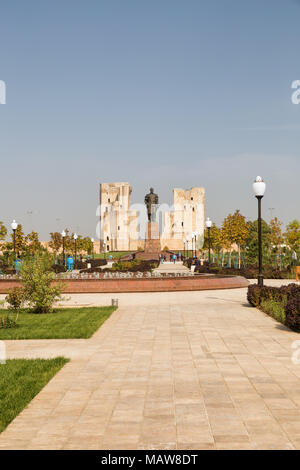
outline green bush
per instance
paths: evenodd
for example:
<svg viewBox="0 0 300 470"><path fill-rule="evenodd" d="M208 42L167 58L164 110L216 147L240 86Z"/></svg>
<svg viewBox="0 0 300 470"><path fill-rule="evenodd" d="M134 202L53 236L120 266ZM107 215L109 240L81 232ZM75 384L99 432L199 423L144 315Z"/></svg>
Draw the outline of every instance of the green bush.
<svg viewBox="0 0 300 470"><path fill-rule="evenodd" d="M8 294L5 298L5 300L8 304L8 309L14 311L20 311L22 308L25 302L25 296L24 289L20 287L16 287L12 289L10 289Z"/></svg>
<svg viewBox="0 0 300 470"><path fill-rule="evenodd" d="M23 286L25 300L26 300L35 313L48 313L52 311L54 302L61 299L61 293L64 285L60 282L53 284L56 275L51 271L52 259L46 254L42 254L37 256L26 258L23 263L21 271L21 279Z"/></svg>
<svg viewBox="0 0 300 470"><path fill-rule="evenodd" d="M119 261L113 264L112 269L113 271L126 272L144 272L151 271L158 266L159 262L158 260L142 260L136 259L138 260L128 261ZM112 271L104 267L103 272L107 272Z"/></svg>
<svg viewBox="0 0 300 470"><path fill-rule="evenodd" d="M247 296L249 303L265 312L295 331L300 331L300 286L294 284L290 284L287 286L282 286L278 288L269 286L263 286L261 287L256 284L248 286L248 292Z"/></svg>

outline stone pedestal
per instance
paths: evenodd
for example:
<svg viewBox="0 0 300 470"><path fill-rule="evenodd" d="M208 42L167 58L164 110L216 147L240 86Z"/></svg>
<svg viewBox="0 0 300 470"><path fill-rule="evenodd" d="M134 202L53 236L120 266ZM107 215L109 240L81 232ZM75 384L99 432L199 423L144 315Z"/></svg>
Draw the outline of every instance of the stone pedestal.
<svg viewBox="0 0 300 470"><path fill-rule="evenodd" d="M159 230L159 226L157 222L148 222L147 229L147 234L145 242L145 253L152 253L158 255L161 251L160 237Z"/></svg>

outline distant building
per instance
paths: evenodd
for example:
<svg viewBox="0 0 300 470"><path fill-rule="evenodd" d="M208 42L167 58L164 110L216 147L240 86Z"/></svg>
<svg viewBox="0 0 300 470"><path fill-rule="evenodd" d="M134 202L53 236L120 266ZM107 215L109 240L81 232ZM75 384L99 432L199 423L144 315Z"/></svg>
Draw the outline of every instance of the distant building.
<svg viewBox="0 0 300 470"><path fill-rule="evenodd" d="M132 189L128 182L117 182L115 183L100 183L100 245L101 251L135 251L139 249L144 249L144 244L146 229L146 210L144 204L131 206L130 200ZM173 206L169 207L165 204L160 204L157 213L157 220L160 225L161 249L167 246L169 250L183 250L183 240L194 231L198 231L197 244L198 248L202 246L204 234L205 218L205 188L199 187L187 190L177 188L173 190ZM192 247L190 241L189 250Z"/></svg>

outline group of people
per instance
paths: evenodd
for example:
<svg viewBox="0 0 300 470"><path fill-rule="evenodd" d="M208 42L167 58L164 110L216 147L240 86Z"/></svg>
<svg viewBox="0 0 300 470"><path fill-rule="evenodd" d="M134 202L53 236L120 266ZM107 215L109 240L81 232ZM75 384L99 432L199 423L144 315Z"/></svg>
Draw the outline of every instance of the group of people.
<svg viewBox="0 0 300 470"><path fill-rule="evenodd" d="M181 253L180 252L178 253L170 253L169 260L175 264L176 262L177 261L181 261L183 258ZM160 263L163 264L165 260L166 262L167 260L167 259L166 255L162 253L159 257Z"/></svg>

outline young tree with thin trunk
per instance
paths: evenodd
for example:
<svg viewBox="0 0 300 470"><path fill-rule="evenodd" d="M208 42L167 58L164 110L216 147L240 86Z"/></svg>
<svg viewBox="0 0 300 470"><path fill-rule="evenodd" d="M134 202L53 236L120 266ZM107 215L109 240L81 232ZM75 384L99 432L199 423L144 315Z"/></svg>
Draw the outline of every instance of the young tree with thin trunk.
<svg viewBox="0 0 300 470"><path fill-rule="evenodd" d="M238 248L238 265L240 270L241 264L241 247L245 246L247 239L249 235L249 227L246 221L246 217L241 214L239 210L235 210L234 214L230 214L224 219L222 227L224 238L230 245L230 252L233 244L236 244Z"/></svg>

